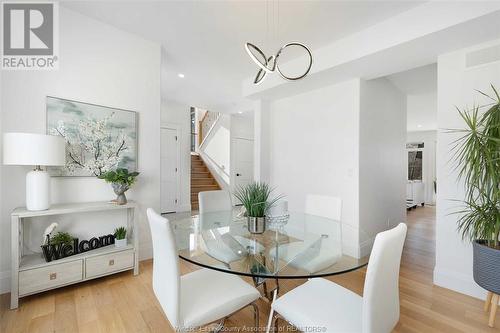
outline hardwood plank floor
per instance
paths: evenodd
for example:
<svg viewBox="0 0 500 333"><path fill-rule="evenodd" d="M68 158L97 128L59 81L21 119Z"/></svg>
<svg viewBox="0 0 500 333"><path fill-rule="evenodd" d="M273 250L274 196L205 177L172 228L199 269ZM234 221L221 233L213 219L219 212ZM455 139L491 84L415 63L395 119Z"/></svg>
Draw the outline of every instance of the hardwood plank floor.
<svg viewBox="0 0 500 333"><path fill-rule="evenodd" d="M141 275L134 277L131 271L28 297L20 300L20 307L13 311L9 310L9 294L0 295L0 313L1 317L0 332L4 333L19 332L173 332L154 296L151 286L152 261L140 262ZM414 210L408 213L408 234L404 249L400 274L401 318L394 332L500 332L500 317L496 322L496 328L487 327L488 316L483 310L483 301L432 285L432 273L434 265L434 235L435 213L431 206ZM365 273L365 269L330 278L334 281L362 295ZM249 331L254 322L251 309L245 309L225 322L227 328L245 328ZM269 304L259 301L262 329L267 321ZM287 281L280 283L283 291L289 290L304 281ZM181 267L183 274L198 268L195 266L182 262Z"/></svg>

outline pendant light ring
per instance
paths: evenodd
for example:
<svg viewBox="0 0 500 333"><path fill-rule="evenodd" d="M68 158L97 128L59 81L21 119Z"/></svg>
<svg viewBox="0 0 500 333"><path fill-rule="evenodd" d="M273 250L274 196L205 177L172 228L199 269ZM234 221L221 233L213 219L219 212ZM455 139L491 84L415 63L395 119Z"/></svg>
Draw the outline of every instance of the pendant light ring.
<svg viewBox="0 0 500 333"><path fill-rule="evenodd" d="M247 53L254 62L259 68L267 73L271 73L275 71L276 63L277 62L273 61L273 68L269 69L268 66L269 60L274 60L275 56L271 56L268 61L265 55L258 47L251 43L247 42L246 44L245 42L245 49ZM256 51L261 55L265 62L266 63L263 63L252 53L250 49L252 49Z"/></svg>
<svg viewBox="0 0 500 333"><path fill-rule="evenodd" d="M281 48L278 52L275 57L276 69L282 78L290 81L299 80L305 77L310 71L312 67L313 59L312 54L309 48L305 45L301 43L297 42L292 42L284 45ZM308 67L304 73L302 75L294 77L288 77L284 75L277 64L277 60L280 54L289 46L296 46L301 47L308 53L309 57L309 62Z"/></svg>
<svg viewBox="0 0 500 333"><path fill-rule="evenodd" d="M261 83L264 79L267 74L267 72L260 68L254 80L254 84L257 85ZM270 56L267 60L267 64L270 64L272 60L273 63L272 72L274 72L276 67L276 62L277 58L273 55L274 56Z"/></svg>

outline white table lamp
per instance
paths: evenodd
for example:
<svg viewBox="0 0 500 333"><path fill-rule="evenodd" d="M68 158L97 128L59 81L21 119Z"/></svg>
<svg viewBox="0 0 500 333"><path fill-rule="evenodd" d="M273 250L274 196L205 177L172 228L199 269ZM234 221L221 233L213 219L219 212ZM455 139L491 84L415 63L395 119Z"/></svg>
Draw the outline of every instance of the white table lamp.
<svg viewBox="0 0 500 333"><path fill-rule="evenodd" d="M26 165L35 166L35 169L27 173L26 178L26 208L32 211L45 210L49 208L50 204L50 176L47 171L42 170L40 166L61 166L65 165L65 141L62 137L49 135L26 133L5 133L3 137L3 165Z"/></svg>

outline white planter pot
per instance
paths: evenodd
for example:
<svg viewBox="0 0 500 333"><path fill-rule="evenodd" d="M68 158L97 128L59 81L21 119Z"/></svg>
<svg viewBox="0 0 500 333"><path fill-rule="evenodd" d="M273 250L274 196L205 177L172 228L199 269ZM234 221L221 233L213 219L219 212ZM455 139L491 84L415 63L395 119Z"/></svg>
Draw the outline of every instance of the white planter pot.
<svg viewBox="0 0 500 333"><path fill-rule="evenodd" d="M124 239L115 239L115 247L123 247L127 246L127 240L126 238Z"/></svg>

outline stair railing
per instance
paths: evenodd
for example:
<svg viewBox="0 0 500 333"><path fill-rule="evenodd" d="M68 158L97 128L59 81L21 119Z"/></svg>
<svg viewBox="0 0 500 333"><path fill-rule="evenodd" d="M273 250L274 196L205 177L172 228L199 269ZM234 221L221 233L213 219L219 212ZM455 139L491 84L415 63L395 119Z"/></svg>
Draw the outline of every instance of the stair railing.
<svg viewBox="0 0 500 333"><path fill-rule="evenodd" d="M201 146L220 116L220 112L218 112L206 111L206 112L201 121L199 121L199 146Z"/></svg>

